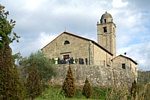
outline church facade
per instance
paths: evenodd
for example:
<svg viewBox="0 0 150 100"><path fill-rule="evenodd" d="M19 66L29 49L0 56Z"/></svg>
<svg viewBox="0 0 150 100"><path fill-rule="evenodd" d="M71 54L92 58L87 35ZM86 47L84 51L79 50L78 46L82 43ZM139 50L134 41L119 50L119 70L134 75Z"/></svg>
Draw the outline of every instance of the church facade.
<svg viewBox="0 0 150 100"><path fill-rule="evenodd" d="M97 42L87 38L79 36L75 34L67 32L64 32L62 33L49 43L41 49L46 56L48 58L53 62L58 62L54 64L64 64L68 61L72 60L72 64L94 65L113 67L120 67L123 69L130 69L137 77L137 62L136 62L132 59L123 55L116 56L116 26L110 13L105 12L101 17L100 22L97 22Z"/></svg>

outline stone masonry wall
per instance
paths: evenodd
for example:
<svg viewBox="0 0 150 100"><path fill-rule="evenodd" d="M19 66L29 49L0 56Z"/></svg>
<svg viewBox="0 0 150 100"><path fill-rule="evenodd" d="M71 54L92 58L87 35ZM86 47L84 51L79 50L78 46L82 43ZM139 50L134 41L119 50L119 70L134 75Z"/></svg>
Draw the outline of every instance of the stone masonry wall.
<svg viewBox="0 0 150 100"><path fill-rule="evenodd" d="M85 59L86 58L90 59L89 58L89 41L83 40L85 39L77 38L77 37L66 34L62 34L59 36L45 47L42 50L47 57L47 58L51 59L49 58L53 58L60 57L58 58L63 59L63 55L69 54L69 56L75 58L79 58L81 57ZM67 45L64 45L64 43L67 40L71 43Z"/></svg>
<svg viewBox="0 0 150 100"><path fill-rule="evenodd" d="M87 77L92 86L105 86L103 87L108 86L108 87L115 86L122 86L126 85L131 86L131 84L134 80L134 76L132 72L131 71L120 68L110 67L97 66L93 65L94 66L86 65L71 65L73 73L75 80L75 84L79 86L85 85L84 84L84 82L86 78ZM57 72L58 72L57 76L52 79L51 82L52 83L62 85L66 76L66 75L68 68L69 65L65 65L66 64L62 65L55 65L56 69L57 67Z"/></svg>
<svg viewBox="0 0 150 100"><path fill-rule="evenodd" d="M99 44L114 55L115 57L116 55L116 32L115 31L116 27L114 23L112 22L108 23L101 23L99 24L98 22L97 26L97 30L98 34L97 32L98 44ZM105 32L104 33L104 28L105 26L107 31Z"/></svg>

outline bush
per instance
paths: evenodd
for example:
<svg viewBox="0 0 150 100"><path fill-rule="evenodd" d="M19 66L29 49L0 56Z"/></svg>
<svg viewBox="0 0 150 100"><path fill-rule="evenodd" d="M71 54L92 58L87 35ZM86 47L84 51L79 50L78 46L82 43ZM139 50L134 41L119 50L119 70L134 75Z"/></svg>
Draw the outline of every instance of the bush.
<svg viewBox="0 0 150 100"><path fill-rule="evenodd" d="M139 70L138 73L138 78L137 83L144 84L150 83L150 71L143 71Z"/></svg>
<svg viewBox="0 0 150 100"><path fill-rule="evenodd" d="M0 49L1 50L0 55L1 64L0 67L0 100L23 100L24 98L24 87L22 83L20 81L19 76L17 71L17 67L15 66L14 61L12 58L12 54L11 56L12 53L11 48L9 46L8 42L6 42L3 49Z"/></svg>
<svg viewBox="0 0 150 100"><path fill-rule="evenodd" d="M28 74L27 73L29 68L30 68L36 64L36 68L37 68L40 79L43 83L45 83L51 79L53 75L54 77L56 74L56 69L54 67L45 56L41 51L37 51L39 52L32 53L29 57L27 57L20 59L19 63L21 67L22 66L23 67L22 70L23 68L22 73L23 73L22 76L24 83L26 80L26 78Z"/></svg>
<svg viewBox="0 0 150 100"><path fill-rule="evenodd" d="M62 88L63 91L65 96L71 98L75 95L76 89L74 82L74 79L72 71L70 66L69 64L69 68L64 82Z"/></svg>
<svg viewBox="0 0 150 100"><path fill-rule="evenodd" d="M137 100L149 100L150 94L150 84L137 84L137 88L136 86L137 90L137 94L136 95L138 96L135 96L139 99Z"/></svg>
<svg viewBox="0 0 150 100"><path fill-rule="evenodd" d="M42 93L42 87L40 79L37 71L36 66L32 66L34 67L30 68L29 72L29 76L28 76L26 85L27 93L27 97L33 99L38 96Z"/></svg>
<svg viewBox="0 0 150 100"><path fill-rule="evenodd" d="M90 84L87 78L86 78L85 82L82 93L86 98L90 98L90 97L92 93L91 85Z"/></svg>

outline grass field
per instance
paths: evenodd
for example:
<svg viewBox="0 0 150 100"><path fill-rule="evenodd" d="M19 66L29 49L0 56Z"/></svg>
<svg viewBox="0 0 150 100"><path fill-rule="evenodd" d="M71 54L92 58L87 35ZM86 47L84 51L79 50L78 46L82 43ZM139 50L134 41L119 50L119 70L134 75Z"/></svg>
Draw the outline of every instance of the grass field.
<svg viewBox="0 0 150 100"><path fill-rule="evenodd" d="M131 98L130 91L126 88L127 89L119 88L101 88L93 87L92 90L92 94L90 98L87 100L135 100L132 96ZM72 98L67 98L64 96L63 95L61 91L62 87L58 85L48 85L43 92L42 95L35 99L36 100L86 100L86 99L82 94L82 87L77 87L76 89L76 93L74 97ZM136 100L150 100L149 97L150 99L150 84L145 84L147 85L138 85L137 89L136 98L139 98Z"/></svg>
<svg viewBox="0 0 150 100"><path fill-rule="evenodd" d="M42 95L35 99L36 100L86 100L86 99L82 94L82 88L78 87L76 90L76 94L75 94L74 98L67 98L63 96L61 90L61 86L57 85L49 85L49 87L48 85L44 91L43 91ZM104 100L106 99L105 96L106 98L105 94L106 96L106 91L110 91L110 89L102 88L101 89L99 88L93 87L92 95L91 96L88 100L98 100L96 99L100 100Z"/></svg>

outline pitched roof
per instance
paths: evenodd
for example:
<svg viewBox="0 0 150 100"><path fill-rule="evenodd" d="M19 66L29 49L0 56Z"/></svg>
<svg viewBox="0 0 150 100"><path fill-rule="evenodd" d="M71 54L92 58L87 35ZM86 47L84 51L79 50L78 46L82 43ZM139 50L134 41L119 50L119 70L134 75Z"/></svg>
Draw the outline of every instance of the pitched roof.
<svg viewBox="0 0 150 100"><path fill-rule="evenodd" d="M137 65L138 63L131 58L120 54L121 55L119 55L112 59L113 60L118 57L120 56L130 60L131 61Z"/></svg>
<svg viewBox="0 0 150 100"><path fill-rule="evenodd" d="M64 32L62 33L53 40L43 47L41 50L44 48L53 41L61 35L64 34L70 35L76 37L87 41L91 41L93 44L97 45L97 46L105 51L111 55L114 55L107 50L94 41L90 39L83 37L82 37L78 35L67 32Z"/></svg>

